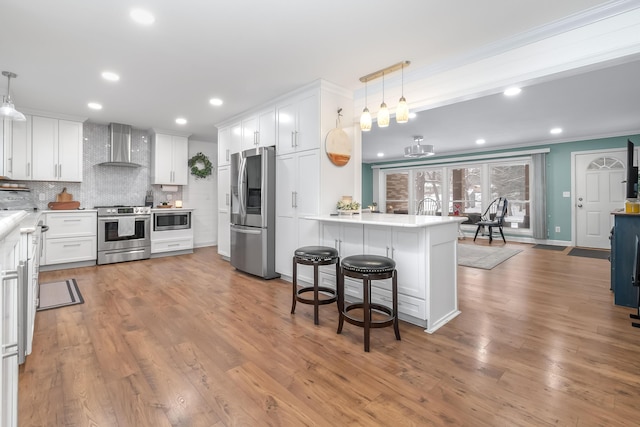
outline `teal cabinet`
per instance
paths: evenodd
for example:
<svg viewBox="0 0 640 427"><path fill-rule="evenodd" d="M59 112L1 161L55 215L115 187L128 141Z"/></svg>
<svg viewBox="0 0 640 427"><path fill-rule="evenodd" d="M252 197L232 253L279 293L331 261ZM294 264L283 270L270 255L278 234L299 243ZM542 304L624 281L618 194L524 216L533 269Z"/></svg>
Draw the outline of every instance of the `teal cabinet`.
<svg viewBox="0 0 640 427"><path fill-rule="evenodd" d="M614 295L614 301L615 305L625 306L634 308L638 306L638 288L633 286L631 282L633 271L635 255L636 236L640 236L640 215L619 213L615 214L611 253L611 284Z"/></svg>

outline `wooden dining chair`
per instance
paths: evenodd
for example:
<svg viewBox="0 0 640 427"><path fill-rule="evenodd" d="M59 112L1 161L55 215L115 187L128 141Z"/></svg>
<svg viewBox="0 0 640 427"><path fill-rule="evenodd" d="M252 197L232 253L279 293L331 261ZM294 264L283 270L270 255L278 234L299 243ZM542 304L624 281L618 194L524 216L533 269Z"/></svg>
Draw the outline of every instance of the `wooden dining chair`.
<svg viewBox="0 0 640 427"><path fill-rule="evenodd" d="M499 232L503 239L504 243L507 243L503 233L503 229L504 217L506 216L508 203L507 199L503 197L499 197L492 201L491 203L485 211L480 220L476 223L477 229L474 238L475 241L480 230L483 229L483 235L484 233L484 228L487 227L489 236L489 242L492 242L493 227L498 228Z"/></svg>
<svg viewBox="0 0 640 427"><path fill-rule="evenodd" d="M419 202L416 211L416 215L436 215L439 208L439 204L437 200L430 198L425 198Z"/></svg>

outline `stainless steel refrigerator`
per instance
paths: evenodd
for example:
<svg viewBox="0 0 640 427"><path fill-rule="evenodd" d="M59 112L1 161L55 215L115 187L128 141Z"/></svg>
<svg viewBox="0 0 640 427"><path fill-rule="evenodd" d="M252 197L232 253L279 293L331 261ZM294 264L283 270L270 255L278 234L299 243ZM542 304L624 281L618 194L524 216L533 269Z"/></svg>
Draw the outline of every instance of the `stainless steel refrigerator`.
<svg viewBox="0 0 640 427"><path fill-rule="evenodd" d="M231 229L230 259L233 266L239 270L267 279L279 277L275 270L275 205L276 195L275 182L276 178L275 169L275 147L271 146L246 150L240 153L232 154L230 183L231 205L230 225Z"/></svg>

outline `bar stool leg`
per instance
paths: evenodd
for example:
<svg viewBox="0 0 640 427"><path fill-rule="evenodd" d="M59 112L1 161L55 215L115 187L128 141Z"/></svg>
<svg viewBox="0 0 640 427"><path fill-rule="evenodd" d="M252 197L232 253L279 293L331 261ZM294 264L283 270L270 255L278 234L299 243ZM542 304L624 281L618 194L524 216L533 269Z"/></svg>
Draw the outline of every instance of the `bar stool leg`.
<svg viewBox="0 0 640 427"><path fill-rule="evenodd" d="M342 330L344 321L344 277L339 262L336 268L336 275L338 298L339 321L337 330L337 334L340 334Z"/></svg>
<svg viewBox="0 0 640 427"><path fill-rule="evenodd" d="M318 264L317 262L313 264L314 266L314 324L319 326L319 287L318 278Z"/></svg>
<svg viewBox="0 0 640 427"><path fill-rule="evenodd" d="M364 329L364 351L369 353L370 349L370 327L371 319L370 296L370 288L371 282L368 275L365 275L363 279L363 307Z"/></svg>
<svg viewBox="0 0 640 427"><path fill-rule="evenodd" d="M296 306L297 282L297 264L295 256L293 258L293 270L292 274L293 278L292 282L293 296L292 303L291 314L294 314Z"/></svg>
<svg viewBox="0 0 640 427"><path fill-rule="evenodd" d="M398 309L397 286L397 271L394 270L393 275L392 281L393 303L394 325L394 329L395 335L397 340L401 340L399 329Z"/></svg>

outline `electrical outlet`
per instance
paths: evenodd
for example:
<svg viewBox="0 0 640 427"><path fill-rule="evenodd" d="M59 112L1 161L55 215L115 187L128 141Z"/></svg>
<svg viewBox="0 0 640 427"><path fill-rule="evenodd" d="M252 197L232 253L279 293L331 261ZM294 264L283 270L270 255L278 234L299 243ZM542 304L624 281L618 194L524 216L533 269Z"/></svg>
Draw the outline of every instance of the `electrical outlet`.
<svg viewBox="0 0 640 427"><path fill-rule="evenodd" d="M43 193L39 193L39 201L45 201L45 194Z"/></svg>
<svg viewBox="0 0 640 427"><path fill-rule="evenodd" d="M561 229L560 226L556 226L555 228L555 232L558 233L562 230Z"/></svg>

